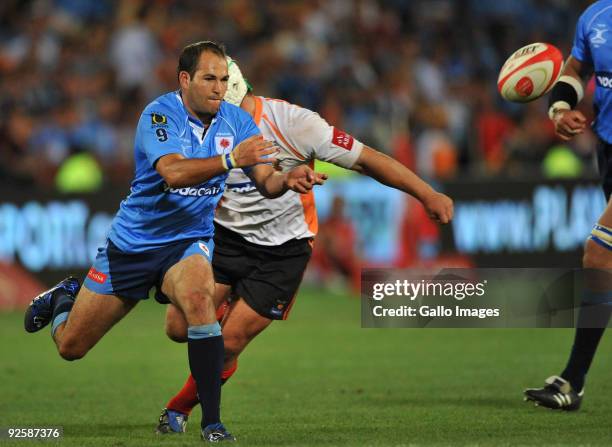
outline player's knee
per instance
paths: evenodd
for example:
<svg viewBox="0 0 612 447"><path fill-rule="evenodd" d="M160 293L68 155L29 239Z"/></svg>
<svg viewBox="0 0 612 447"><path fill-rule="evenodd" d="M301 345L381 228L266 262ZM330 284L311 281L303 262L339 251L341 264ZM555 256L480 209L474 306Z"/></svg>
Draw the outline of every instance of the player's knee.
<svg viewBox="0 0 612 447"><path fill-rule="evenodd" d="M180 343L184 343L188 340L186 328L172 321L166 321L165 330L166 334L172 341Z"/></svg>
<svg viewBox="0 0 612 447"><path fill-rule="evenodd" d="M82 343L78 343L78 341L69 339L65 340L63 339L58 345L58 351L60 356L64 359L68 361L72 361L77 360L83 358L86 354L88 350Z"/></svg>
<svg viewBox="0 0 612 447"><path fill-rule="evenodd" d="M246 335L242 334L224 334L224 342L225 358L226 362L233 359L237 358L244 349L250 340Z"/></svg>
<svg viewBox="0 0 612 447"><path fill-rule="evenodd" d="M200 288L202 289L193 290L185 294L182 299L184 312L186 313L197 313L202 311L213 305L212 304L213 294L205 288Z"/></svg>

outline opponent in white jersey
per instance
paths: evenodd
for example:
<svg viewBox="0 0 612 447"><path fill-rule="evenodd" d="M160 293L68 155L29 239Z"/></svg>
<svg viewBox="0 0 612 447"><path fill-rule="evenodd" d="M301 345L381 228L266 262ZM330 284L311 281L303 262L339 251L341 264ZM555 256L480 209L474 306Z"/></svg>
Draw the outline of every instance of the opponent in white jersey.
<svg viewBox="0 0 612 447"><path fill-rule="evenodd" d="M275 141L281 151L276 157L282 170L287 171L301 164L307 163L312 166L316 159L330 162L348 169L352 169L362 152L363 144L344 132L330 125L316 113L304 108L279 100L249 95L244 102L252 112L256 124L266 140ZM277 246L293 239L313 238L317 231L317 221L312 191L305 195L294 192L284 194L282 200L266 199L258 192L253 183L241 169L235 169L230 172L226 185L226 190L216 213L215 222L225 228L238 234L251 243L269 246Z"/></svg>
<svg viewBox="0 0 612 447"><path fill-rule="evenodd" d="M226 190L217 210L215 221L215 253L213 265L218 303L225 303L231 293L233 298L222 322L226 360L222 377L225 382L236 370L238 356L250 341L276 319L286 319L311 254L311 242L317 231L317 217L312 193L300 194L290 191L277 199L265 199L256 189L248 177L238 168L229 173ZM280 151L275 157L279 168L285 171L302 164L312 164L318 159L371 176L382 183L408 193L422 202L431 218L442 223L448 223L454 214L451 198L437 192L407 168L395 160L361 143L345 132L330 125L316 113L284 101L254 96L234 61L228 59L229 82L225 100L239 106L251 114L266 140L275 141ZM184 431L187 416L198 402L195 384L190 376L181 391L168 402L159 419L158 431L163 433ZM182 341L186 340L186 324L183 317L173 306L169 304L166 319L166 331L171 340ZM218 145L231 144L219 138Z"/></svg>

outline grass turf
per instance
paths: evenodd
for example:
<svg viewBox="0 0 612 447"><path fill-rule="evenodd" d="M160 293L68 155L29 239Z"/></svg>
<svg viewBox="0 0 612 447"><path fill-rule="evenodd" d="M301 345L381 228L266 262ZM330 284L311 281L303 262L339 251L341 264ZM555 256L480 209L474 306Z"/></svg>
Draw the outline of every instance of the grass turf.
<svg viewBox="0 0 612 447"><path fill-rule="evenodd" d="M612 342L605 337L589 378L583 409L576 413L551 412L522 402L521 391L525 386L539 386L547 375L558 372L564 364L572 340L571 330L360 329L358 300L303 289L289 321L275 323L247 348L237 373L223 390L224 422L238 438L240 445L266 446L281 445L348 445L369 446L432 445L612 445L612 383L610 379ZM165 402L182 384L187 372L186 346L172 343L163 335L163 308L153 302L142 303L82 360L71 363L59 359L47 331L32 335L22 331L22 313L0 313L0 426L64 426L64 438L58 442L0 441L2 445L112 446L184 446L200 444L198 431L199 409L195 410L186 435L161 437L154 434L156 419Z"/></svg>

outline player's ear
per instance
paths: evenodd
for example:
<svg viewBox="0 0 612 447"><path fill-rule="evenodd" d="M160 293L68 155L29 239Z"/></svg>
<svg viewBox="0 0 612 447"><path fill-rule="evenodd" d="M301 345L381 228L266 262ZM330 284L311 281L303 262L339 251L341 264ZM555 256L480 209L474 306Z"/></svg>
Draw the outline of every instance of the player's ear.
<svg viewBox="0 0 612 447"><path fill-rule="evenodd" d="M179 82L179 86L183 89L189 88L188 87L191 79L190 74L186 71L182 70L184 71L180 71L178 76Z"/></svg>

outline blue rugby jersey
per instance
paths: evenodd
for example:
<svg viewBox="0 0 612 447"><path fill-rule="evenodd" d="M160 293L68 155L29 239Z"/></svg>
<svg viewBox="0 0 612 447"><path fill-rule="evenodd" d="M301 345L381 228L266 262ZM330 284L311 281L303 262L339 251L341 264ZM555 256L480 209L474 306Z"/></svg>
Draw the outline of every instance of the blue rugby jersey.
<svg viewBox="0 0 612 447"><path fill-rule="evenodd" d="M260 133L251 116L240 108L222 101L220 108L206 131L202 122L188 113L178 92L171 92L159 97L147 106L140 117L135 136L135 174L128 197L121 202L120 208L112 223L109 237L118 248L126 252L140 252L157 248L176 241L187 239L212 237L214 233L213 221L215 208L223 193L227 174L219 175L201 184L183 188L169 188L154 167L157 160L164 155L178 153L187 158L207 158L229 152L244 139Z"/></svg>
<svg viewBox="0 0 612 447"><path fill-rule="evenodd" d="M612 0L600 0L595 3L585 10L577 22L576 31L572 53L574 58L594 68L596 85L594 100L594 108L596 116L593 128L598 135L608 143L612 143Z"/></svg>

